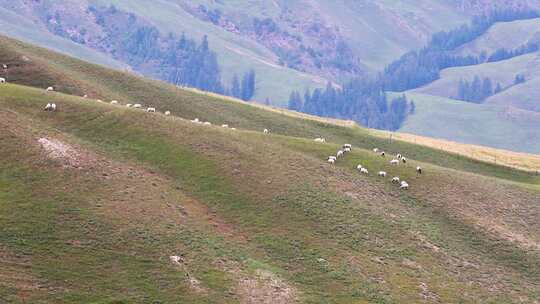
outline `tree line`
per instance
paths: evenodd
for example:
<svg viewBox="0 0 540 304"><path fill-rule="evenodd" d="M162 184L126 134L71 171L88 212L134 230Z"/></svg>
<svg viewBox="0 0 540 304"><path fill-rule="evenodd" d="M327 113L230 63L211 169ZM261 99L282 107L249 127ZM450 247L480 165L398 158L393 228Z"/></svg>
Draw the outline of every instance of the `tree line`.
<svg viewBox="0 0 540 304"><path fill-rule="evenodd" d="M172 33L163 36L156 27L146 23L133 14L116 9L113 5L107 7L94 5L90 5L88 11L94 14L97 22L103 29L106 35L101 44L108 46L113 46L113 53L116 58L126 62L136 70L177 85L192 87L207 91L234 96L246 100L251 100L255 94L255 71L246 72L240 84L236 75L230 87L223 84L220 66L217 59L217 55L210 47L207 35L203 36L199 43L182 33L179 37ZM117 22L121 19L125 22Z"/></svg>
<svg viewBox="0 0 540 304"><path fill-rule="evenodd" d="M462 66L473 65L483 62L485 55L479 57L475 56L462 56L453 54L453 50L479 37L483 34L496 22L505 22L517 20L536 18L540 17L536 11L521 9L494 11L486 15L474 17L471 23L450 31L444 31L434 34L426 47L417 51L412 51L405 54L398 60L388 65L380 76L386 90L397 91L404 91L416 88L432 82L439 79L441 70L446 68ZM503 54L505 51L497 51L492 55L488 57L493 61L503 57L514 56L518 54L532 50L536 46L531 44L523 47L510 54Z"/></svg>
<svg viewBox="0 0 540 304"><path fill-rule="evenodd" d="M300 92L296 91L292 91L288 103L288 109L324 117L330 117L354 120L365 126L372 128L391 130L396 130L400 128L408 115L415 111L415 105L413 101L408 101L405 95L389 100L387 94L381 90L378 83L360 79L349 82L340 89L336 89L330 82L324 90L318 88L312 91L308 90L301 96Z"/></svg>
<svg viewBox="0 0 540 304"><path fill-rule="evenodd" d="M512 85L503 88L499 82L495 86L492 81L488 76L482 79L478 76L475 76L472 81L465 80L461 79L458 85L458 90L457 95L455 99L466 101L474 103L482 103L486 99L507 89L512 86ZM517 74L514 79L513 85L518 85L526 81L524 74Z"/></svg>

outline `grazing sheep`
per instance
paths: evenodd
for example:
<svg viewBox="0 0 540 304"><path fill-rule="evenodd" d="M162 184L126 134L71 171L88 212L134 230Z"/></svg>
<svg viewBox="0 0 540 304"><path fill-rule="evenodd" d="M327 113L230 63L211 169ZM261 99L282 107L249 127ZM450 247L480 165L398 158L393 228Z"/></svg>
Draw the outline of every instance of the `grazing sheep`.
<svg viewBox="0 0 540 304"><path fill-rule="evenodd" d="M404 157L402 157L402 161L403 163L407 163L407 159Z"/></svg>
<svg viewBox="0 0 540 304"><path fill-rule="evenodd" d="M399 164L399 160L397 159L392 159L390 162L391 165L398 165Z"/></svg>
<svg viewBox="0 0 540 304"><path fill-rule="evenodd" d="M358 164L356 168L358 169L356 170L360 170L364 167L360 164Z"/></svg>
<svg viewBox="0 0 540 304"><path fill-rule="evenodd" d="M232 130L237 130L237 129L233 127L233 128L230 129Z"/></svg>
<svg viewBox="0 0 540 304"><path fill-rule="evenodd" d="M344 155L344 151L342 150L338 150L336 155L338 158L343 156Z"/></svg>
<svg viewBox="0 0 540 304"><path fill-rule="evenodd" d="M126 104L125 106L129 108L133 106L132 104Z"/></svg>
<svg viewBox="0 0 540 304"><path fill-rule="evenodd" d="M194 122L192 123L198 123L201 121L197 118L194 119L190 121Z"/></svg>
<svg viewBox="0 0 540 304"><path fill-rule="evenodd" d="M400 182L400 178L398 177L393 177L392 182L392 183L396 183L399 184Z"/></svg>
<svg viewBox="0 0 540 304"><path fill-rule="evenodd" d="M418 174L422 174L423 169L419 166L417 166L416 171Z"/></svg>
<svg viewBox="0 0 540 304"><path fill-rule="evenodd" d="M213 125L209 122L204 122L203 125Z"/></svg>
<svg viewBox="0 0 540 304"><path fill-rule="evenodd" d="M163 113L167 116L170 116L171 114L171 112L169 111L165 111L165 113Z"/></svg>
<svg viewBox="0 0 540 304"><path fill-rule="evenodd" d="M133 108L137 108L138 109L142 108L142 105L140 104L135 104L134 103Z"/></svg>
<svg viewBox="0 0 540 304"><path fill-rule="evenodd" d="M157 110L153 107L148 107L146 111L147 112L151 113L155 113L156 111Z"/></svg>
<svg viewBox="0 0 540 304"><path fill-rule="evenodd" d="M83 96L84 99L88 98L88 95L86 94L84 95Z"/></svg>
<svg viewBox="0 0 540 304"><path fill-rule="evenodd" d="M346 149L352 150L352 145L350 144L345 144L344 143L343 148Z"/></svg>
<svg viewBox="0 0 540 304"><path fill-rule="evenodd" d="M397 153L399 154L396 155L397 159L401 159L402 158L402 154Z"/></svg>
<svg viewBox="0 0 540 304"><path fill-rule="evenodd" d="M325 143L326 142L325 138L315 138L314 141L316 142Z"/></svg>
<svg viewBox="0 0 540 304"><path fill-rule="evenodd" d="M347 147L343 149L344 153L349 152L351 152L351 148Z"/></svg>
<svg viewBox="0 0 540 304"><path fill-rule="evenodd" d="M54 87L50 86L46 89L47 92L51 92L54 91Z"/></svg>
<svg viewBox="0 0 540 304"><path fill-rule="evenodd" d="M380 153L381 158L382 157L386 157L384 156L386 155L384 151Z"/></svg>
<svg viewBox="0 0 540 304"><path fill-rule="evenodd" d="M52 103L47 103L46 108L45 106L44 111L56 111L56 104L54 103L50 104Z"/></svg>
<svg viewBox="0 0 540 304"><path fill-rule="evenodd" d="M224 124L220 127L227 128L229 128L229 125L228 124Z"/></svg>
<svg viewBox="0 0 540 304"><path fill-rule="evenodd" d="M109 103L113 105L119 104L118 103L118 101L117 100L113 100Z"/></svg>
<svg viewBox="0 0 540 304"><path fill-rule="evenodd" d="M4 69L8 69L8 66L6 64L2 64L2 68Z"/></svg>
<svg viewBox="0 0 540 304"><path fill-rule="evenodd" d="M269 132L269 130L265 128L263 131L264 134L268 134Z"/></svg>
<svg viewBox="0 0 540 304"><path fill-rule="evenodd" d="M6 79L4 78L0 78L0 84L2 84L6 83Z"/></svg>
<svg viewBox="0 0 540 304"><path fill-rule="evenodd" d="M408 190L409 188L409 187L408 183L406 183L402 182L400 186L400 189L403 190Z"/></svg>
<svg viewBox="0 0 540 304"><path fill-rule="evenodd" d="M374 148L373 151L374 153L378 153L379 149L378 148Z"/></svg>
<svg viewBox="0 0 540 304"><path fill-rule="evenodd" d="M362 168L361 170L360 168L360 172L363 174L364 174L368 175L369 173L369 172L366 168Z"/></svg>
<svg viewBox="0 0 540 304"><path fill-rule="evenodd" d="M379 171L378 174L378 176L382 177L386 177L387 175L388 174L384 171Z"/></svg>
<svg viewBox="0 0 540 304"><path fill-rule="evenodd" d="M335 164L335 159L331 158L330 157L327 161L329 162L327 163L334 164Z"/></svg>
<svg viewBox="0 0 540 304"><path fill-rule="evenodd" d="M329 156L328 159L330 159L337 160L336 156Z"/></svg>

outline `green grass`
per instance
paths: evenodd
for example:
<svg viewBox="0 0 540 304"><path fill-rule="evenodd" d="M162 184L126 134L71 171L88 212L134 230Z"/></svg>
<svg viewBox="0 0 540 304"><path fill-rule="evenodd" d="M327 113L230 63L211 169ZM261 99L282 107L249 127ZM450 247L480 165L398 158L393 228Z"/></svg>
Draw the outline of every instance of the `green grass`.
<svg viewBox="0 0 540 304"><path fill-rule="evenodd" d="M24 238L26 244L41 247L40 239L49 232L34 229L47 226L56 233L51 236L59 240L80 238L92 245L93 250L75 248L53 241L45 241L47 248L59 248L54 254L41 249L29 255L45 255L44 263L33 266L38 278L47 279L62 287L71 282L69 293L56 294L62 301L177 301L209 303L236 301L229 292L235 284L233 275L211 264L219 257L234 261L247 270L265 269L282 277L299 290L302 303L349 303L353 302L410 303L419 301L418 283L425 282L446 302L513 302L514 296L505 295L506 287L493 294L480 285L468 286L464 281L479 280L475 270L464 270L459 275L452 275L457 268L446 263L443 255L424 250L410 231L416 230L449 253L482 264L482 272L501 266L507 273L505 286L517 286L521 295L538 276L537 255L498 239L484 238L476 228L445 207L443 201L415 202L425 196L421 192L408 194L397 192L389 183L374 177L360 178L352 168L359 161L370 167L391 169L386 161L366 150L357 149L334 169L324 163L324 158L338 148L335 144L320 145L306 139L239 130L235 132L217 127L201 127L186 121L87 101L59 94L46 94L42 91L8 84L1 88L0 104L39 127L57 131L78 139L87 147L99 151L115 161L138 164L167 177L181 192L205 205L234 228L235 234L247 236L249 241L244 243L225 237L213 237L211 231L194 218L189 225L174 226L175 233L167 233L168 218L157 223L134 224L131 212L115 220L103 215L92 206L92 200L106 198L122 188L122 184L113 183L107 187L98 179L82 184L78 172L65 171L34 163L22 174L9 168L10 164L21 167L29 155L9 153L24 144L14 139L7 144L0 155L13 155L2 160L3 171L11 182L5 186L10 196L2 198L4 209L2 225L22 230L5 234L1 244L17 252L22 250L15 235L31 235L37 238ZM354 140L355 146L378 144L362 130L334 126L282 116L239 104L236 112L248 111L244 124L275 123L276 132L294 132L297 136L324 131L343 141ZM188 255L193 272L210 292L201 296L190 291L180 279L183 274L165 265L171 243ZM410 144L399 143L402 148L459 166L469 166L464 160ZM480 172L487 175L498 174L512 180L534 182L507 168L477 163ZM431 186L441 182L441 177L467 178L451 171L430 165ZM351 187L365 188L369 191L358 198L347 197L337 186L353 178ZM8 203L15 200L26 201L47 210L28 211L9 207ZM53 114L41 111L40 106L45 100L54 100L61 110ZM412 181L415 170L399 167L395 172ZM424 270L412 270L402 264L405 258L423 265ZM28 183L24 176L40 176L29 170L36 168L45 175L34 183ZM65 267L55 268L46 262L50 257L65 260ZM20 223L21 215L13 212L21 212L34 221L31 226ZM41 190L50 188L59 198L48 200ZM70 269L87 274L79 280ZM497 250L506 248L509 254L494 254ZM134 255L121 254L128 249L139 253ZM98 274L106 274L111 280L103 280ZM377 283L378 278L385 280L387 284ZM498 182L483 178L487 183ZM396 219L388 215L400 214Z"/></svg>
<svg viewBox="0 0 540 304"><path fill-rule="evenodd" d="M391 142L359 127L340 126L321 120L309 119L186 90L110 70L5 39L0 55L16 60L24 54L33 60L17 72L17 84L0 85L0 126L8 132L1 133L0 160L0 228L7 233L0 235L0 255L4 250L18 257L26 252L31 261L24 269L35 282L47 282L56 292L43 296L43 289L35 292L29 302L137 302L236 303L243 301L236 291L245 277L257 280L257 270L265 270L287 282L302 303L416 303L422 300L420 284L425 283L444 303L511 303L522 297L531 303L539 297L534 283L538 281L538 252L506 238L508 233L521 235L526 242L540 243L537 203L539 178L524 172L401 141ZM94 164L92 170L66 169L44 158L35 139L46 135L100 154L107 169ZM156 106L159 111L172 110L172 117L95 102L95 97ZM170 264L168 255L184 253L190 273L201 282L205 292L199 293L188 286L184 270ZM370 151L374 146L392 153L401 152L410 159L408 166L391 167L386 160ZM387 180L373 176L378 169L410 181L411 191L401 192ZM346 141L354 145L354 151L333 167L324 161ZM0 297L22 301L20 285L11 286L0 277ZM26 84L42 88L54 82L62 92L92 95L89 99L22 86ZM219 125L225 122L239 130L193 124L187 120L196 117ZM372 176L360 176L354 168L359 162L370 169ZM46 102L55 102L60 110L54 113L41 111ZM413 169L417 164L426 168L426 174L419 178ZM327 137L328 144L313 143L313 137ZM425 247L426 242L442 248L440 252ZM133 167L146 173L130 176ZM459 266L468 261L479 268ZM261 129L269 128L272 134L264 136ZM72 240L79 240L81 245L74 246Z"/></svg>
<svg viewBox="0 0 540 304"><path fill-rule="evenodd" d="M430 95L415 93L406 93L407 97L415 102L416 108L416 113L409 116L399 131L430 137L441 138L458 142L488 146L503 149L533 153L540 153L540 139L536 130L540 120L540 114L533 112L515 109L509 109L503 106L497 105L474 104Z"/></svg>

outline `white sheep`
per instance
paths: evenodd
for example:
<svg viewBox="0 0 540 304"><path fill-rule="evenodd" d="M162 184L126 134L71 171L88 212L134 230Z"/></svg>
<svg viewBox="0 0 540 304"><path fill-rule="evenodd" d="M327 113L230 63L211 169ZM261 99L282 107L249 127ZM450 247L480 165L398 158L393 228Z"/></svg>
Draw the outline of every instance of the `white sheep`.
<svg viewBox="0 0 540 304"><path fill-rule="evenodd" d="M399 164L399 160L397 159L392 159L390 162L391 165L398 165Z"/></svg>
<svg viewBox="0 0 540 304"><path fill-rule="evenodd" d="M140 109L142 108L142 105L140 104L135 104L134 103L133 108Z"/></svg>
<svg viewBox="0 0 540 304"><path fill-rule="evenodd" d="M194 119L190 121L194 123L198 123L201 121L197 118Z"/></svg>
<svg viewBox="0 0 540 304"><path fill-rule="evenodd" d="M148 107L146 111L147 112L151 113L155 113L156 111L157 110L153 107Z"/></svg>
<svg viewBox="0 0 540 304"><path fill-rule="evenodd" d="M338 158L343 156L344 155L344 151L342 150L338 150L336 155Z"/></svg>
<svg viewBox="0 0 540 304"><path fill-rule="evenodd" d="M326 142L325 138L315 138L314 141L316 142L325 143Z"/></svg>
<svg viewBox="0 0 540 304"><path fill-rule="evenodd" d="M346 147L343 149L344 153L351 152L351 148L347 147Z"/></svg>
<svg viewBox="0 0 540 304"><path fill-rule="evenodd" d="M119 104L118 103L118 101L117 100L113 100L109 103L113 105Z"/></svg>
<svg viewBox="0 0 540 304"><path fill-rule="evenodd" d="M373 151L374 153L378 153L379 149L378 148L374 148Z"/></svg>
<svg viewBox="0 0 540 304"><path fill-rule="evenodd" d="M360 164L358 164L356 168L358 170L360 170L364 167Z"/></svg>
<svg viewBox="0 0 540 304"><path fill-rule="evenodd" d="M330 157L327 161L329 162L327 163L334 164L335 163L335 159L331 158Z"/></svg>
<svg viewBox="0 0 540 304"><path fill-rule="evenodd" d="M0 78L0 84L2 84L6 83L6 79L4 78Z"/></svg>
<svg viewBox="0 0 540 304"><path fill-rule="evenodd" d="M104 102L100 99L95 100L100 103Z"/></svg>
<svg viewBox="0 0 540 304"><path fill-rule="evenodd" d="M396 183L399 184L400 182L400 178L398 177L393 177L392 179L392 183Z"/></svg>
<svg viewBox="0 0 540 304"><path fill-rule="evenodd" d="M416 171L418 174L422 174L423 169L419 166L417 166Z"/></svg>
<svg viewBox="0 0 540 304"><path fill-rule="evenodd" d="M204 122L203 125L213 125L209 122Z"/></svg>
<svg viewBox="0 0 540 304"><path fill-rule="evenodd" d="M402 158L402 154L397 153L399 154L396 155L397 159L401 159Z"/></svg>
<svg viewBox="0 0 540 304"><path fill-rule="evenodd" d="M237 129L233 127L233 128L230 129L232 130L237 130Z"/></svg>
<svg viewBox="0 0 540 304"><path fill-rule="evenodd" d="M347 148L351 150L352 150L352 145L350 144L344 144L343 147L344 149L348 149Z"/></svg>
<svg viewBox="0 0 540 304"><path fill-rule="evenodd" d="M402 182L400 186L400 189L404 190L408 190L409 188L409 187L408 183L404 183Z"/></svg>
<svg viewBox="0 0 540 304"><path fill-rule="evenodd" d="M229 125L227 124L222 124L221 128L222 127L225 128L229 128Z"/></svg>
<svg viewBox="0 0 540 304"><path fill-rule="evenodd" d="M387 175L388 174L384 171L379 171L378 174L378 176L382 177L386 177Z"/></svg>
<svg viewBox="0 0 540 304"><path fill-rule="evenodd" d="M4 69L8 69L8 66L6 64L2 64L2 68Z"/></svg>
<svg viewBox="0 0 540 304"><path fill-rule="evenodd" d="M47 92L51 92L54 91L54 87L50 86L46 89Z"/></svg>
<svg viewBox="0 0 540 304"><path fill-rule="evenodd" d="M88 98L88 95L86 94L84 95L83 96L84 99Z"/></svg>
<svg viewBox="0 0 540 304"><path fill-rule="evenodd" d="M169 111L165 111L165 113L163 113L167 116L170 116L171 114L171 112Z"/></svg>
<svg viewBox="0 0 540 304"><path fill-rule="evenodd" d="M50 104L52 103L47 103L46 107L43 109L46 111L56 111L56 104L54 103Z"/></svg>
<svg viewBox="0 0 540 304"><path fill-rule="evenodd" d="M133 106L132 104L126 104L125 106L129 108Z"/></svg>
<svg viewBox="0 0 540 304"><path fill-rule="evenodd" d="M385 155L386 155L384 151L383 150L380 154L381 157L385 157Z"/></svg>
<svg viewBox="0 0 540 304"><path fill-rule="evenodd" d="M365 168L361 168L360 171L362 173L368 175L369 173L369 171Z"/></svg>
<svg viewBox="0 0 540 304"><path fill-rule="evenodd" d="M268 134L269 132L269 130L265 128L263 131L264 134Z"/></svg>
<svg viewBox="0 0 540 304"><path fill-rule="evenodd" d="M403 157L402 156L402 161L403 163L407 163L407 158Z"/></svg>

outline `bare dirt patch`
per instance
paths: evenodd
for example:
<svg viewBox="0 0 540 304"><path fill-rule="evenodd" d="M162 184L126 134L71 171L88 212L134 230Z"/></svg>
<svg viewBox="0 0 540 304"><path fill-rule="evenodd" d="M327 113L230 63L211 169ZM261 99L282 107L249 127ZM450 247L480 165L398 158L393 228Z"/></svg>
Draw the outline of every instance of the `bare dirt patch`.
<svg viewBox="0 0 540 304"><path fill-rule="evenodd" d="M45 138L41 138L37 140L39 142L49 158L61 161L65 165L75 167L80 167L79 153L71 146L60 141L55 139Z"/></svg>
<svg viewBox="0 0 540 304"><path fill-rule="evenodd" d="M242 303L249 304L285 304L297 302L296 294L295 290L284 281L274 274L265 270L257 270L255 276L252 276L241 278L238 283L237 292Z"/></svg>

